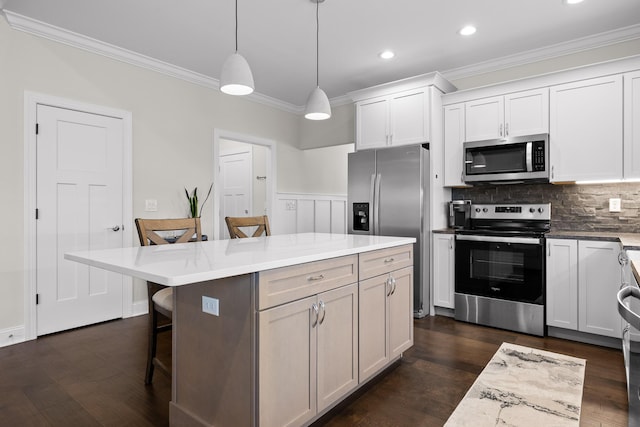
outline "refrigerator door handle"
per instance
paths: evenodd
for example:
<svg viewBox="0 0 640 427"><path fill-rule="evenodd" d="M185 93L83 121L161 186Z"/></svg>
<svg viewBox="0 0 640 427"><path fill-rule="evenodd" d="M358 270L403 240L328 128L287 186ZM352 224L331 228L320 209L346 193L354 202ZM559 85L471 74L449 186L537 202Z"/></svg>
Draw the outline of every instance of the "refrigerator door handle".
<svg viewBox="0 0 640 427"><path fill-rule="evenodd" d="M369 214L370 216L369 220L372 228L369 234L376 234L375 226L376 228L375 219L376 215L375 214L375 200L376 202L375 193L377 179L377 175L375 174L371 174L370 181L370 197L369 195L370 210Z"/></svg>
<svg viewBox="0 0 640 427"><path fill-rule="evenodd" d="M379 225L380 226L379 216L380 208L380 192L381 178L381 174L376 174L375 185L374 184L375 189L374 200L374 208L373 221L374 225L373 229L374 231L374 235L380 235Z"/></svg>

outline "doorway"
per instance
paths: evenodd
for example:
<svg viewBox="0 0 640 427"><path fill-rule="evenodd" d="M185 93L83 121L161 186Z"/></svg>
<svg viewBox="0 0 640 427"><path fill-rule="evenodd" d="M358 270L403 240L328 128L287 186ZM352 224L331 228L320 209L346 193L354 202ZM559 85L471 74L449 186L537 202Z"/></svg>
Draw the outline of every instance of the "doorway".
<svg viewBox="0 0 640 427"><path fill-rule="evenodd" d="M33 339L41 335L116 318L130 316L132 312L132 278L64 260L64 252L132 246L131 114L127 112L34 93L25 92L25 212L29 213L26 225L25 282L25 339Z"/></svg>
<svg viewBox="0 0 640 427"><path fill-rule="evenodd" d="M273 211L275 192L275 145L273 141L220 130L215 130L214 135L214 177L215 189L214 201L218 208L214 210L214 238L225 239L229 237L227 228L224 220L224 216L250 216L267 215L273 225Z"/></svg>

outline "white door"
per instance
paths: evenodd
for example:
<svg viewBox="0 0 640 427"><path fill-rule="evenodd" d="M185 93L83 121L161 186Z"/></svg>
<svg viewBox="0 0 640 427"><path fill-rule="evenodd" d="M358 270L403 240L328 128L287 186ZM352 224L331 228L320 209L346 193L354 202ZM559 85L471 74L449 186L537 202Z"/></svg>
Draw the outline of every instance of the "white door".
<svg viewBox="0 0 640 427"><path fill-rule="evenodd" d="M220 176L222 187L221 219L227 216L233 217L251 216L252 208L252 195L251 182L252 159L251 152L244 152L242 153L232 154L221 156L220 161ZM222 220L220 224L220 236L225 239L229 238L228 230L224 221Z"/></svg>
<svg viewBox="0 0 640 427"><path fill-rule="evenodd" d="M37 200L38 218L36 222L37 234L37 336L116 318L122 317L122 275L91 267L64 259L64 253L71 251L92 250L123 247L122 216L123 192L123 124L121 119L42 105L37 106L38 133L37 138Z"/></svg>

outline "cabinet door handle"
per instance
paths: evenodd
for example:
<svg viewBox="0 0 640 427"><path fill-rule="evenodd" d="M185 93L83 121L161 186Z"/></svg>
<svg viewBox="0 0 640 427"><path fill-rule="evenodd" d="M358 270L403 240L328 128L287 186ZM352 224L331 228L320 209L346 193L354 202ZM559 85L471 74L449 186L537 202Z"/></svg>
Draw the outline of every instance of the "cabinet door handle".
<svg viewBox="0 0 640 427"><path fill-rule="evenodd" d="M315 281L322 280L326 277L322 274L315 276L310 276L306 279L309 281Z"/></svg>
<svg viewBox="0 0 640 427"><path fill-rule="evenodd" d="M318 320L319 310L318 305L315 303L313 303L311 308L312 308L311 312L312 311L311 315L315 317L312 318L312 327L314 327L318 324Z"/></svg>
<svg viewBox="0 0 640 427"><path fill-rule="evenodd" d="M552 164L551 169L551 179L554 179L554 167Z"/></svg>
<svg viewBox="0 0 640 427"><path fill-rule="evenodd" d="M386 287L387 285L387 290L386 295L388 298L391 294L392 289L391 278L391 277L389 277L385 282Z"/></svg>
<svg viewBox="0 0 640 427"><path fill-rule="evenodd" d="M503 134L503 126L504 125L500 124L499 129L499 136L501 136L502 138Z"/></svg>
<svg viewBox="0 0 640 427"><path fill-rule="evenodd" d="M384 263L390 263L394 262L394 258L392 257L390 258L388 258L384 260Z"/></svg>
<svg viewBox="0 0 640 427"><path fill-rule="evenodd" d="M320 326L324 321L326 314L325 307L325 303L322 301L320 301L319 305L320 309L322 312L322 316L319 321Z"/></svg>
<svg viewBox="0 0 640 427"><path fill-rule="evenodd" d="M505 128L505 136L508 136L509 134L509 125L510 124L506 123Z"/></svg>
<svg viewBox="0 0 640 427"><path fill-rule="evenodd" d="M550 257L550 250L551 246L549 242L548 244L547 251L547 256Z"/></svg>
<svg viewBox="0 0 640 427"><path fill-rule="evenodd" d="M393 287L391 293L392 296L395 293L396 289L396 282L395 278L391 277L391 283Z"/></svg>

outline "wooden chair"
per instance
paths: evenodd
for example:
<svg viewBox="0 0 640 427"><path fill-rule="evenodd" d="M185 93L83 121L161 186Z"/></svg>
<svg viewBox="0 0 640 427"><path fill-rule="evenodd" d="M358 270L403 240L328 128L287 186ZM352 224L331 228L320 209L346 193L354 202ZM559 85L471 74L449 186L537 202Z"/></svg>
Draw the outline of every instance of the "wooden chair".
<svg viewBox="0 0 640 427"><path fill-rule="evenodd" d="M251 227L257 227L257 228L250 237L259 237L264 233L267 237L271 235L268 218L265 214L264 216L248 217L224 217L229 231L230 239L239 238L247 238L249 236L243 232L240 228Z"/></svg>
<svg viewBox="0 0 640 427"><path fill-rule="evenodd" d="M145 380L145 384L151 384L155 365L170 374L170 369L156 358L157 338L158 333L171 330L172 326L173 298L173 288L147 281L149 309L148 352ZM158 245L173 243L183 243L202 240L200 218L168 219L143 219L137 218L135 221L141 246ZM175 238L164 237L156 232L178 232L179 236ZM160 316L166 318L161 324Z"/></svg>

